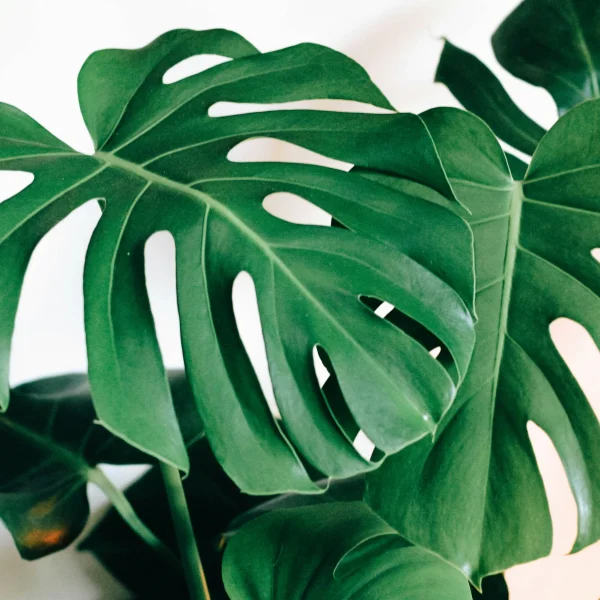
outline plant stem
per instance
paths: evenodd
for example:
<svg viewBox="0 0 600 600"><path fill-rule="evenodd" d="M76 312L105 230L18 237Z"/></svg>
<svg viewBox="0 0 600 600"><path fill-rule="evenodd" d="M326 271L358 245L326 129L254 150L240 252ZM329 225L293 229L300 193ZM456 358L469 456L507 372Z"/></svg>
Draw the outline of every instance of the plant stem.
<svg viewBox="0 0 600 600"><path fill-rule="evenodd" d="M181 564L177 558L171 551L140 519L126 497L121 490L114 485L101 469L97 468L92 468L87 472L88 480L100 488L107 497L123 519L131 528L138 535L176 569L181 570Z"/></svg>
<svg viewBox="0 0 600 600"><path fill-rule="evenodd" d="M181 557L191 600L210 600L210 595L197 546L180 474L177 468L161 462L160 466L166 489Z"/></svg>

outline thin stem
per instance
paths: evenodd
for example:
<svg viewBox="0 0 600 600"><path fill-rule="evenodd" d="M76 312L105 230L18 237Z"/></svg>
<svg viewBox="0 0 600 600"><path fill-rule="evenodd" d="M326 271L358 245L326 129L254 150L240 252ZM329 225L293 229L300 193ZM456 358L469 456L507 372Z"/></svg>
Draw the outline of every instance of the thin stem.
<svg viewBox="0 0 600 600"><path fill-rule="evenodd" d="M107 497L123 519L135 533L149 545L176 569L181 570L181 563L169 548L142 522L129 502L127 498L120 489L116 487L100 468L92 468L87 472L88 480L100 488Z"/></svg>
<svg viewBox="0 0 600 600"><path fill-rule="evenodd" d="M181 557L191 600L210 600L210 595L197 546L180 474L177 468L161 462L160 466L172 515L175 530L178 541Z"/></svg>

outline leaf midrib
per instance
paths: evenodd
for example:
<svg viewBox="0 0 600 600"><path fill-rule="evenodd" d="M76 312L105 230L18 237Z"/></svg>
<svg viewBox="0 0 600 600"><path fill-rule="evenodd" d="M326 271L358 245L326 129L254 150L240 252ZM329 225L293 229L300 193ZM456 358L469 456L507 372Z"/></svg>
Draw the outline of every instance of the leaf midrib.
<svg viewBox="0 0 600 600"><path fill-rule="evenodd" d="M381 373L383 379L389 381L393 388L397 387L397 382L392 379L387 371L369 353L365 353L355 338L349 334L345 328L337 319L293 273L289 268L263 239L241 219L224 205L207 194L185 184L180 183L148 170L136 164L110 153L99 151L94 155L106 164L136 175L147 181L179 192L202 202L209 208L214 210L236 226L239 230L261 248L270 261L278 266L281 270L298 288L325 316L358 351L360 355L364 356L377 372ZM403 399L422 417L429 416L430 420L423 419L424 425L430 432L434 432L434 426L429 424L431 420L431 416L427 410L424 415L420 407L408 396L404 395Z"/></svg>
<svg viewBox="0 0 600 600"><path fill-rule="evenodd" d="M493 435L493 426L495 415L495 408L498 384L507 332L508 319L516 259L519 248L519 237L523 199L523 186L521 182L514 182L512 189L511 207L510 211L505 258L502 281L501 304L498 329L498 333L493 376L485 380L492 383L490 421L488 425L490 430L488 450L488 459L486 463L485 484L482 508L481 522L482 526L479 542L477 573L480 567L479 563L483 547L485 516L489 486L489 480ZM473 572L466 574L471 577Z"/></svg>

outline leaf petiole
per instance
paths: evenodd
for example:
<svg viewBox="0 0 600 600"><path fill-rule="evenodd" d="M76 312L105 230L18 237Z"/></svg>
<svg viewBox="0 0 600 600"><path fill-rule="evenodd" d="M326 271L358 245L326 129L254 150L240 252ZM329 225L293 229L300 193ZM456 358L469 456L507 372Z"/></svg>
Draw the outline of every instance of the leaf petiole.
<svg viewBox="0 0 600 600"><path fill-rule="evenodd" d="M101 469L96 467L90 469L87 473L88 480L102 490L106 496L123 519L134 532L166 560L176 568L181 570L181 563L173 553L140 519L129 502L127 498L119 488L117 488Z"/></svg>
<svg viewBox="0 0 600 600"><path fill-rule="evenodd" d="M176 467L161 462L160 466L172 515L173 522L179 545L181 558L190 595L191 600L210 600L210 595L196 542L191 520L179 471Z"/></svg>

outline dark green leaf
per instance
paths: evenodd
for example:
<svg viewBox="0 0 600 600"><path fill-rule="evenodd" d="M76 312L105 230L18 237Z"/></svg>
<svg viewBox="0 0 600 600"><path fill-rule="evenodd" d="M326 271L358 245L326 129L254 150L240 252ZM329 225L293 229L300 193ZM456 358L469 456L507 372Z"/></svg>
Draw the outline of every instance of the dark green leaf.
<svg viewBox="0 0 600 600"><path fill-rule="evenodd" d="M492 39L494 50L498 60L512 74L533 84L545 88L553 97L561 114L582 101L600 96L599 76L600 72L600 6L597 0L524 0L499 27Z"/></svg>
<svg viewBox="0 0 600 600"><path fill-rule="evenodd" d="M486 121L496 135L515 148L530 155L534 152L545 130L523 113L510 97L496 76L476 57L446 41L436 73L436 81L444 83L463 106Z"/></svg>
<svg viewBox="0 0 600 600"><path fill-rule="evenodd" d="M600 145L600 101L588 101L563 116L540 143L523 183L512 181L503 152L491 132L477 117L455 109L437 109L422 115L432 133L457 194L473 213L468 217L474 233L477 283L476 306L479 319L476 328L477 342L469 372L457 398L438 431L435 442L426 439L387 459L381 469L367 477L367 498L372 507L410 541L432 550L462 569L477 586L485 575L547 555L552 547L552 526L546 495L526 427L531 420L550 436L565 468L579 510L576 551L600 539L600 427L591 406L551 340L549 326L557 317L568 317L584 326L598 345L600 341L600 266L590 252L600 243Z"/></svg>
<svg viewBox="0 0 600 600"><path fill-rule="evenodd" d="M103 428L94 425L95 417L87 377L83 375L67 375L37 381L19 386L11 392L12 405L9 411L0 416L0 452L4 458L0 467L0 516L12 534L21 556L27 559L36 559L66 547L80 534L90 515L86 487L91 469L99 463L124 464L143 464L151 461L150 457L126 444ZM184 374L175 372L170 375L170 383L176 409L181 420L184 437L190 441L202 434L202 429Z"/></svg>
<svg viewBox="0 0 600 600"><path fill-rule="evenodd" d="M504 577L501 573L484 578L482 585L482 591L480 592L476 589L472 587L471 591L473 600L509 600L509 591Z"/></svg>
<svg viewBox="0 0 600 600"><path fill-rule="evenodd" d="M462 228L468 247L460 263L434 263L429 255L430 234L414 242L438 217L428 196L453 195L427 128L416 115L335 113L310 110L280 110L215 118L207 110L218 101L257 103L287 102L317 98L347 99L392 108L359 65L339 53L310 43L262 55L242 38L228 31L176 31L168 32L141 50L105 50L91 55L78 76L82 113L98 149L92 157L74 152L17 109L0 104L0 166L4 169L32 172L36 177L29 187L0 205L0 372L5 386L9 348L20 288L30 254L43 235L77 206L100 197L105 207L87 253L84 282L89 369L96 410L101 424L134 446L186 471L189 465L166 380L145 286L143 245L154 232L165 229L173 235L177 251L177 294L187 372L214 454L234 481L247 492L320 491L305 469L341 478L374 468L378 463L361 458L323 400L313 366L313 349L319 345L329 356L348 414L383 453L392 453L432 433L450 405L470 359L474 337L469 309L473 295L469 230L461 218L443 209L457 230ZM227 160L228 152L242 141L258 136L280 139L359 166L421 183L405 194L356 174L312 165L272 163L237 163ZM243 270L254 278L272 381L283 427L271 414L235 326L231 297L234 278ZM266 195L289 191L319 206L343 224L345 229L296 225L273 217L261 206ZM406 332L373 314L361 301L362 296L387 301L431 332L453 357L452 372ZM180 60L198 54L218 54L233 60L172 84L162 83L163 74Z"/></svg>
<svg viewBox="0 0 600 600"><path fill-rule="evenodd" d="M340 502L318 506L275 511L254 521L240 530L227 545L223 563L223 577L230 600L321 600L325 598L332 600L440 600L465 600L471 597L466 580L457 570L430 554L407 543L361 502Z"/></svg>
<svg viewBox="0 0 600 600"><path fill-rule="evenodd" d="M190 474L183 482L199 549L212 596L215 600L226 598L221 577L221 555L225 540L223 535L227 530L231 520L267 499L243 494L221 469L210 450L206 440L201 440L192 446L189 451L192 467ZM166 562L129 528L115 509L111 508L79 546L80 550L91 551L111 573L140 598L187 598L188 594L183 572ZM154 468L126 490L126 495L137 514L173 552L177 552L178 545L169 515L169 507L161 474L159 468Z"/></svg>
<svg viewBox="0 0 600 600"><path fill-rule="evenodd" d="M213 599L226 597L221 578L221 557L226 541L238 528L252 520L273 510L362 498L364 491L364 476L345 481L333 481L325 493L318 495L289 494L273 498L264 498L242 494L220 467L211 452L205 439L190 447L191 471L183 483L199 548ZM81 550L91 551L109 571L133 592L143 598L172 596L178 598L187 598L187 591L182 571L174 568L147 545L126 524L115 509L111 508L80 545ZM137 514L173 551L177 552L177 542L169 519L165 517L169 510L163 482L158 468L154 468L126 490L126 495Z"/></svg>

